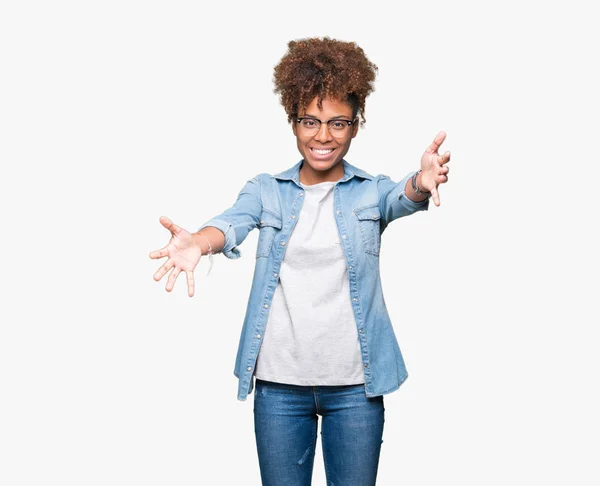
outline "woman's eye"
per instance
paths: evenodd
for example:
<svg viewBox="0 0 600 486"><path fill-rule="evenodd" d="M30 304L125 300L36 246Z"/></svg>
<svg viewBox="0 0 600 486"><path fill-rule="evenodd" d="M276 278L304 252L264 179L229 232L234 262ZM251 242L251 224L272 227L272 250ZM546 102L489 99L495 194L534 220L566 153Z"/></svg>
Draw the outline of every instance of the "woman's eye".
<svg viewBox="0 0 600 486"><path fill-rule="evenodd" d="M337 129L342 129L347 125L343 122L333 122L332 124L332 128Z"/></svg>
<svg viewBox="0 0 600 486"><path fill-rule="evenodd" d="M312 120L303 120L303 122L304 126L310 128L316 126L316 123Z"/></svg>

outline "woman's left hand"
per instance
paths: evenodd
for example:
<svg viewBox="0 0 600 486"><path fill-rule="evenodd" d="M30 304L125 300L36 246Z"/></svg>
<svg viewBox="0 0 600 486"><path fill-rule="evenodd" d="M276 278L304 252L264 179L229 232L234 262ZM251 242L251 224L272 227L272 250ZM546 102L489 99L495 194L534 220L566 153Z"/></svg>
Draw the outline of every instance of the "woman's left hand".
<svg viewBox="0 0 600 486"><path fill-rule="evenodd" d="M432 143L425 151L421 159L421 172L417 181L420 191L430 191L435 205L439 207L440 201L437 189L439 185L448 181L449 168L446 164L450 159L450 152L446 151L443 155L439 155L438 151L441 145L444 141L446 137L446 133L442 131L437 134Z"/></svg>

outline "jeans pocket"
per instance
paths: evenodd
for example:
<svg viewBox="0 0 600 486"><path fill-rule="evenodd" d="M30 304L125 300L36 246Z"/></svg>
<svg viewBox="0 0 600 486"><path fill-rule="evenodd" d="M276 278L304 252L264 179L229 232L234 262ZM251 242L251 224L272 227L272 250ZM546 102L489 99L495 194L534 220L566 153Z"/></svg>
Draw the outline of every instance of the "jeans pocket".
<svg viewBox="0 0 600 486"><path fill-rule="evenodd" d="M262 211L259 229L260 231L258 240L256 256L257 258L264 257L268 257L274 240L277 234L282 229L282 220L281 216L267 210Z"/></svg>
<svg viewBox="0 0 600 486"><path fill-rule="evenodd" d="M365 251L367 253L375 255L379 255L381 239L381 229L380 225L381 219L381 214L378 205L371 205L355 209L354 212L358 220L358 225L361 235Z"/></svg>

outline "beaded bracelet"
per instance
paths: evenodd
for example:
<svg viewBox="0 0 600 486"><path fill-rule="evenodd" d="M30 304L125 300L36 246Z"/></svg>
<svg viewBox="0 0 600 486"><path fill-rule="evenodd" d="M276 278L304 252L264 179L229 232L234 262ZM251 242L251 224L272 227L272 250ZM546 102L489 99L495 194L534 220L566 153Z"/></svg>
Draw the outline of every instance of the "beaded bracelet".
<svg viewBox="0 0 600 486"><path fill-rule="evenodd" d="M197 233L200 235L207 241L208 245L208 250L207 254L209 257L209 268L207 273L207 277L210 273L213 265L213 250L211 244L209 240L206 236L201 233Z"/></svg>

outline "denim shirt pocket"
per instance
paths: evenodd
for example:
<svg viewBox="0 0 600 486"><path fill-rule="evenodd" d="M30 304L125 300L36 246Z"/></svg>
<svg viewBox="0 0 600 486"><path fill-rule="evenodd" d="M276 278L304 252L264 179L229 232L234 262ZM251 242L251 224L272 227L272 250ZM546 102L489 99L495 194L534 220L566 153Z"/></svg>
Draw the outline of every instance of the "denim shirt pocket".
<svg viewBox="0 0 600 486"><path fill-rule="evenodd" d="M354 209L354 212L358 220L358 225L361 234L365 252L374 255L379 255L380 250L381 236L380 224L381 216L380 210L378 204L376 204Z"/></svg>
<svg viewBox="0 0 600 486"><path fill-rule="evenodd" d="M282 217L267 209L262 210L259 226L259 235L257 247L256 258L265 257L269 256L273 242L277 234L282 228Z"/></svg>

